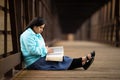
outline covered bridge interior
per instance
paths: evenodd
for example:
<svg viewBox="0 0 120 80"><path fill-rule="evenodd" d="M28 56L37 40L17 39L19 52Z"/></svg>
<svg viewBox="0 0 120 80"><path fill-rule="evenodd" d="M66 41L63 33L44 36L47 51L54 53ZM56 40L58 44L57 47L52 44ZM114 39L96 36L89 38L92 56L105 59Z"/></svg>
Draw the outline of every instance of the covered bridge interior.
<svg viewBox="0 0 120 80"><path fill-rule="evenodd" d="M76 33L77 29L79 29L82 24L88 19L103 6L109 2L109 0L96 0L98 1L94 0L93 1L85 0L74 0L76 1L70 0L56 0L58 1L54 0L56 1L54 3L57 9L56 10L58 14L60 21L61 28L63 33Z"/></svg>
<svg viewBox="0 0 120 80"><path fill-rule="evenodd" d="M120 0L0 0L0 51L0 79L4 77L4 78L11 77L13 72L13 68L16 69L22 69L21 53L20 49L19 38L20 35L24 30L28 24L34 17L39 17L37 16L43 17L46 21L46 26L44 31L42 34L45 39L46 42L50 42L56 39L61 40L70 40L74 41L78 40L79 41L83 40L88 41L92 41L99 42L111 45L111 46L118 47L120 46L120 25L119 27L120 21L120 9L119 11L120 5ZM10 63L8 67L7 64Z"/></svg>

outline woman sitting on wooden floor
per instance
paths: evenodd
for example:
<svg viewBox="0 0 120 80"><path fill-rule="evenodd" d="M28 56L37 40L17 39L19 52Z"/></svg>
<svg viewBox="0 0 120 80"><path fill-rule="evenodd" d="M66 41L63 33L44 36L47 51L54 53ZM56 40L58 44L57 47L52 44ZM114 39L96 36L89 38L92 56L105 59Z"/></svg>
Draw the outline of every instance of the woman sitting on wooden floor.
<svg viewBox="0 0 120 80"><path fill-rule="evenodd" d="M52 48L51 50L50 48L45 46L45 43L43 38L41 34L43 31L45 26L45 22L43 18L39 17L35 18L29 23L29 24L26 29L20 36L20 42L22 54L24 59L26 68L30 70L71 70L76 68L83 67L83 69L87 70L93 62L95 57L95 53L94 51L90 53L86 56L77 58L71 58L67 56L65 56L64 55L63 60L62 62L54 61L46 61L46 54L48 54L52 52Z"/></svg>

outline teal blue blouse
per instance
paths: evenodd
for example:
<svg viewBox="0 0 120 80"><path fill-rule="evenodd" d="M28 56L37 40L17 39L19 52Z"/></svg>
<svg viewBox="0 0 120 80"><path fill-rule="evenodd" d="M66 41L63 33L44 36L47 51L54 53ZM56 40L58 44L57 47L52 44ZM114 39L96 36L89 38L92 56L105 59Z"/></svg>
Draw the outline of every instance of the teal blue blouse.
<svg viewBox="0 0 120 80"><path fill-rule="evenodd" d="M47 52L45 45L45 43L43 38L41 34L37 34L30 28L29 28L23 32L20 36L20 43L21 49L25 63L25 65L26 67L30 65L36 61L41 57L42 57L46 56Z"/></svg>

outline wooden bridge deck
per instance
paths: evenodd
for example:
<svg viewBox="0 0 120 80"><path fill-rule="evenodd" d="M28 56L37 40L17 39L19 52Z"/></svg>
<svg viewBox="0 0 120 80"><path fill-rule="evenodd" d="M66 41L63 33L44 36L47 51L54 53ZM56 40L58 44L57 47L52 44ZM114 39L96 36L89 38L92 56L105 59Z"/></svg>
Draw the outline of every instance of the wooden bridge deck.
<svg viewBox="0 0 120 80"><path fill-rule="evenodd" d="M11 80L120 80L120 52L120 48L111 47L111 46L103 44L101 44L93 42L83 42L85 41L78 42L80 41L73 42L69 42L63 41L57 44L58 45L63 45L65 49L65 55L72 57L77 57L87 55L90 51L95 50L96 52L96 57L94 62L88 70L84 70L81 68L76 69L74 70L58 71L51 71L35 70L25 70L21 71L15 75L13 79Z"/></svg>

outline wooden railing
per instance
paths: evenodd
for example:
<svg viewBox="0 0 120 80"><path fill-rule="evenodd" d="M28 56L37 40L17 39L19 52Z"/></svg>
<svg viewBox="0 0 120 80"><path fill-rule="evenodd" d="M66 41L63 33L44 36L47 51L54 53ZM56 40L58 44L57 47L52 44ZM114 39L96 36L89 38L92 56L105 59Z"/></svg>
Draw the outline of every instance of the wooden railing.
<svg viewBox="0 0 120 80"><path fill-rule="evenodd" d="M4 58L0 59L0 80L4 78L4 79L8 78L6 79L9 80L12 76L13 78L14 70L17 69L19 68L17 67L18 65L20 70L20 66L19 66L21 63L21 53L16 53L11 55L10 55Z"/></svg>

